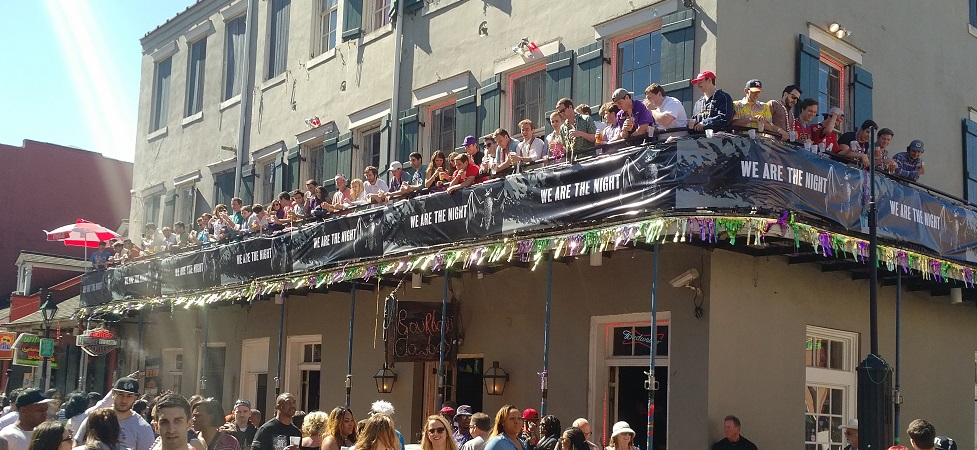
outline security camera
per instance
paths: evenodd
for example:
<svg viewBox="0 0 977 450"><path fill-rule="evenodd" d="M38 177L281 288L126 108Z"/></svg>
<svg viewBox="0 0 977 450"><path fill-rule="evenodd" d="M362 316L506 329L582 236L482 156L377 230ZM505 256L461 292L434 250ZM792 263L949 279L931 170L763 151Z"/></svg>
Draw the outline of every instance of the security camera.
<svg viewBox="0 0 977 450"><path fill-rule="evenodd" d="M673 287L679 288L684 287L688 287L690 283L694 280L699 277L699 272L694 268L692 268L671 280L670 283Z"/></svg>

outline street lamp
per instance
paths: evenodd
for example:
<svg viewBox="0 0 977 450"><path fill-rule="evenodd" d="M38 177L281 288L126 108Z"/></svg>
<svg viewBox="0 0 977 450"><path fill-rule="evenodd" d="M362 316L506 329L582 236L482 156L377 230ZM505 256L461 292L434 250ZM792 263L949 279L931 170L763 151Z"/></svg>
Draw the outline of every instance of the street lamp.
<svg viewBox="0 0 977 450"><path fill-rule="evenodd" d="M397 379L397 375L384 363L383 367L374 375L378 393L391 393L394 383Z"/></svg>
<svg viewBox="0 0 977 450"><path fill-rule="evenodd" d="M483 381L488 395L502 395L504 392L505 386L509 379L509 374L499 366L499 362L494 360L492 365L483 375Z"/></svg>
<svg viewBox="0 0 977 450"><path fill-rule="evenodd" d="M49 338L51 323L57 314L58 308L51 294L49 293L44 304L39 308L41 309L45 331L44 337ZM41 375L43 379L43 389L48 390L50 381L47 372L49 364L48 358L42 357L41 360Z"/></svg>

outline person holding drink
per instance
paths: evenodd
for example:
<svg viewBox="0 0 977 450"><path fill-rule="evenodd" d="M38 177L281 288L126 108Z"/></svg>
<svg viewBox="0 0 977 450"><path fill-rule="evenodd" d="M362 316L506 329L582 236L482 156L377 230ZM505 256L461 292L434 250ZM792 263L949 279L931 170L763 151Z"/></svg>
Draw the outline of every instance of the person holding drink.
<svg viewBox="0 0 977 450"><path fill-rule="evenodd" d="M617 113L617 122L621 124L620 138L624 139L628 139L634 136L640 136L647 135L649 127L653 127L655 123L653 115L642 102L634 101L630 92L623 88L618 88L612 95L612 103L621 110Z"/></svg>
<svg viewBox="0 0 977 450"><path fill-rule="evenodd" d="M594 143L597 130L594 122L589 116L585 116L575 112L572 100L568 98L562 98L557 102L556 109L561 116L565 120L560 129L559 140L565 150L572 155L595 148Z"/></svg>

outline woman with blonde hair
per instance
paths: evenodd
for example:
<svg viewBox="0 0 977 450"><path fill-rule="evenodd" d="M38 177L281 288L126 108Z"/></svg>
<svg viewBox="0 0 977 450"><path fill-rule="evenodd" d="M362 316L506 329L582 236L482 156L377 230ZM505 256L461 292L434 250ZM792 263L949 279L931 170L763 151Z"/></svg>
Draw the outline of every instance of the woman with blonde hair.
<svg viewBox="0 0 977 450"><path fill-rule="evenodd" d="M351 195L350 193L351 203L355 204L359 204L366 203L367 201L365 193L364 186L362 179L354 178L350 183L350 187Z"/></svg>
<svg viewBox="0 0 977 450"><path fill-rule="evenodd" d="M495 419L495 424L490 438L483 450L524 450L528 444L519 439L519 435L523 427L523 419L521 411L512 405L504 405L497 413Z"/></svg>
<svg viewBox="0 0 977 450"><path fill-rule="evenodd" d="M422 431L421 446L421 450L458 450L457 444L453 437L453 427L446 418L440 415L431 415L428 418Z"/></svg>
<svg viewBox="0 0 977 450"><path fill-rule="evenodd" d="M329 414L324 428L322 432L321 450L341 450L341 447L351 447L357 442L357 438L355 430L356 426L356 422L350 409L343 407L335 407Z"/></svg>
<svg viewBox="0 0 977 450"><path fill-rule="evenodd" d="M393 420L392 418L384 414L375 414L367 419L363 429L363 433L357 441L353 450L396 450L398 447Z"/></svg>
<svg viewBox="0 0 977 450"><path fill-rule="evenodd" d="M612 433L609 444L606 448L606 450L636 450L633 440L635 435L635 433L627 422L623 421L619 421L614 424L612 428Z"/></svg>
<svg viewBox="0 0 977 450"><path fill-rule="evenodd" d="M327 413L320 411L313 411L306 415L302 425L302 431L303 437L300 443L300 449L304 450L309 449L313 450L321 448L323 437L329 417Z"/></svg>

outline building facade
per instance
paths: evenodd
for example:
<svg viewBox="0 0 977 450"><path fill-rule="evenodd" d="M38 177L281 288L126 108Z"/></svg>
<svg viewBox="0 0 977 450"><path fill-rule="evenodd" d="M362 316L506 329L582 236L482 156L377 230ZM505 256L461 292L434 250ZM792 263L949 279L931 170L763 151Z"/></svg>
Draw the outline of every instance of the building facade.
<svg viewBox="0 0 977 450"><path fill-rule="evenodd" d="M640 99L647 84L658 82L689 107L696 96L688 82L700 70L715 70L719 86L736 98L747 79L761 78L767 88L762 99L779 98L781 86L798 83L806 96L847 111L846 130L869 118L896 131L893 150L922 138L931 156L923 184L971 200L968 165L977 149L976 94L955 87L977 81L967 63L974 58L974 6L959 0L938 8L914 4L824 2L787 5L771 1L696 1L566 2L557 8L542 4L467 0L405 1L400 52L387 1L200 1L145 36L131 219L135 231L147 222L187 222L235 195L263 204L310 177L327 185L336 172L358 177L368 164L381 168L417 150L427 159L434 150L451 151L467 135L481 136L501 126L513 133L522 117L534 120L538 133L548 132L545 119L561 96L596 106L615 88L626 87ZM701 275L694 290L661 286L655 337L663 335L668 351L657 358L656 448L701 447L721 438L723 417L733 413L743 420L743 434L761 446L842 448L839 425L856 416L856 365L868 351L868 285L845 270L829 270L791 258L677 243L661 249L660 279L667 280L695 267ZM328 409L344 402L349 320L353 311L352 408L361 416L374 398L389 398L397 407L397 425L411 441L437 403L437 363L397 363L394 392L378 395L370 377L383 365L382 299L394 289L381 283L352 294L333 290L232 306L142 310L141 354L130 362L158 375L159 387L221 398L227 406L237 397L253 399L268 416L277 389L298 396L301 409ZM595 268L582 259L559 262L553 268L548 411L566 422L589 416L602 443L617 419L646 430L647 393L641 385L649 358L639 344L650 332L651 252L625 249ZM512 268L482 275L470 271L450 280L449 290L461 305L458 356L450 365L447 398L491 413L502 405L539 406L547 278L542 269ZM902 292L902 365L903 418L927 417L964 447L974 445L974 410L971 398L974 309L922 290ZM895 288L881 288L881 355L895 355ZM511 376L502 396L484 394L482 374L496 360ZM429 285L399 293L402 299L436 302L442 299L444 278L432 277ZM831 34L832 22L851 33Z"/></svg>

